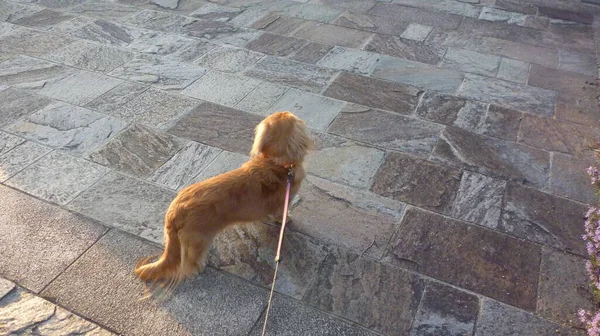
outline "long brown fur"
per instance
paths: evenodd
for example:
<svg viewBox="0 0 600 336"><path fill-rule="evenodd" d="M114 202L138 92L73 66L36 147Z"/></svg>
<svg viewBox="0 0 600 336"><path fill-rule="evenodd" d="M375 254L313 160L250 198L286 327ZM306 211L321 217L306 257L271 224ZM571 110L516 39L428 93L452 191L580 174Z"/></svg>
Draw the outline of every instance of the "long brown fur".
<svg viewBox="0 0 600 336"><path fill-rule="evenodd" d="M291 189L291 199L297 192L306 174L302 165L305 156L314 144L306 130L305 123L289 112L277 112L265 118L255 129L255 138L249 160L237 169L189 186L179 192L168 208L165 218L165 250L157 261L150 262L150 257L140 260L135 268L136 276L145 281L161 281L168 292L183 280L198 272L202 272L214 238L221 231L232 224L259 221L268 217L279 218L283 215L283 208L288 170L289 165L293 165L294 179Z"/></svg>

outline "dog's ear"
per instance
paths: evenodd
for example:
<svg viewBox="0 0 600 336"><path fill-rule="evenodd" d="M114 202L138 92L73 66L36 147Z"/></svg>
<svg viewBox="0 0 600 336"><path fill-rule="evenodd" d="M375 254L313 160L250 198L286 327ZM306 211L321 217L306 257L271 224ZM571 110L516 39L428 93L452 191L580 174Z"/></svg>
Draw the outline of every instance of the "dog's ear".
<svg viewBox="0 0 600 336"><path fill-rule="evenodd" d="M259 155L264 149L265 143L267 139L265 139L268 127L267 123L263 121L256 126L255 131L255 137L252 148L250 154L251 158L252 157Z"/></svg>

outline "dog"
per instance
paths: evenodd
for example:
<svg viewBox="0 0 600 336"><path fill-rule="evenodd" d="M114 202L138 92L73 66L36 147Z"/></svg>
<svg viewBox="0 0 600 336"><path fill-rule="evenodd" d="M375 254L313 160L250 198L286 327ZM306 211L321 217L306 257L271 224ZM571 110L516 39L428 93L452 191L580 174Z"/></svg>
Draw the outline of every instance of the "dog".
<svg viewBox="0 0 600 336"><path fill-rule="evenodd" d="M315 145L307 131L305 123L290 112L277 112L267 117L255 128L253 145L250 154L250 159L239 168L189 186L180 191L170 205L165 216L165 249L157 261L149 262L154 257L148 257L139 261L135 267L135 273L142 281L162 282L170 291L185 279L203 270L215 236L224 229L234 224L281 218L283 215L288 173L292 169L293 177L290 190L290 200L297 193L305 176L303 165L304 158Z"/></svg>

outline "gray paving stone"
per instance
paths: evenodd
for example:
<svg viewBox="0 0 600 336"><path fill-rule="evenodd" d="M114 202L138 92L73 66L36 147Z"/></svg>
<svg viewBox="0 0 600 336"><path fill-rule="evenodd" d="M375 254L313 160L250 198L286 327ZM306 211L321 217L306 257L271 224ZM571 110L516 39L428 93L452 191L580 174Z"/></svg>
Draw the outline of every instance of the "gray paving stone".
<svg viewBox="0 0 600 336"><path fill-rule="evenodd" d="M231 20L244 11L244 9L240 8L225 6L217 4L212 3L208 3L195 10L188 15L197 18L210 20L223 22L227 22Z"/></svg>
<svg viewBox="0 0 600 336"><path fill-rule="evenodd" d="M436 91L453 94L461 85L465 76L462 72L451 69L443 69L427 64L389 57L382 57L375 69L372 75L374 77L424 88Z"/></svg>
<svg viewBox="0 0 600 336"><path fill-rule="evenodd" d="M213 21L209 20L197 20L187 24L184 28L186 34L193 37L203 38L207 40L222 40L222 39L233 35L241 29L224 22Z"/></svg>
<svg viewBox="0 0 600 336"><path fill-rule="evenodd" d="M500 226L500 230L524 239L581 255L586 255L585 244L581 239L584 229L581 223L586 208L583 204L571 201L533 189L509 183L505 197L505 202L503 214Z"/></svg>
<svg viewBox="0 0 600 336"><path fill-rule="evenodd" d="M1 278L0 279L0 300L3 298L15 288L15 284L8 280Z"/></svg>
<svg viewBox="0 0 600 336"><path fill-rule="evenodd" d="M588 25L593 23L593 16L591 13L561 9L550 6L539 6L538 9L539 14L542 15L557 19L583 23Z"/></svg>
<svg viewBox="0 0 600 336"><path fill-rule="evenodd" d="M509 24L513 24L517 25L524 26L527 19L528 15L520 13L508 11L492 7L483 7L483 8L478 18L481 20L493 21L498 22L503 22Z"/></svg>
<svg viewBox="0 0 600 336"><path fill-rule="evenodd" d="M476 326L475 336L493 336L526 335L546 335L569 336L583 336L584 332L559 325L543 319L535 315L490 299L484 299L482 303L481 313Z"/></svg>
<svg viewBox="0 0 600 336"><path fill-rule="evenodd" d="M461 184L461 170L442 166L420 159L397 153L389 153L373 180L371 191L379 195L392 198L413 205L441 212L450 212ZM460 209L461 201L459 198L456 207Z"/></svg>
<svg viewBox="0 0 600 336"><path fill-rule="evenodd" d="M497 229L502 211L502 204L506 186L506 182L502 180L492 178L479 174L465 171L462 176L456 196L448 214L454 218L473 223L493 229Z"/></svg>
<svg viewBox="0 0 600 336"><path fill-rule="evenodd" d="M306 43L306 41L292 37L284 36L268 33L264 33L255 40L251 41L246 47L250 50L276 56L287 56L302 48Z"/></svg>
<svg viewBox="0 0 600 336"><path fill-rule="evenodd" d="M55 51L43 56L45 58L52 61L87 70L102 72L108 72L122 65L130 60L134 57L134 53L120 49L79 40Z"/></svg>
<svg viewBox="0 0 600 336"><path fill-rule="evenodd" d="M423 295L421 302L411 329L410 336L423 336L446 335L450 336L469 335L473 333L479 308L479 299L475 296L440 283L434 282L428 282Z"/></svg>
<svg viewBox="0 0 600 336"><path fill-rule="evenodd" d="M430 26L412 23L406 28L406 30L399 36L406 39L408 39L422 42L426 40L427 37L434 27Z"/></svg>
<svg viewBox="0 0 600 336"><path fill-rule="evenodd" d="M184 33L187 25L196 21L196 19L186 16L172 14L159 11L148 10L144 10L122 21L124 23L146 29L170 33Z"/></svg>
<svg viewBox="0 0 600 336"><path fill-rule="evenodd" d="M90 154L89 158L93 161L107 167L121 171L137 177L144 178L148 176L165 163L185 145L184 141L176 138L168 134L160 133L141 125L135 124L110 141Z"/></svg>
<svg viewBox="0 0 600 336"><path fill-rule="evenodd" d="M178 190L187 185L190 180L206 169L219 155L223 150L215 148L191 141L168 161L146 179L174 190Z"/></svg>
<svg viewBox="0 0 600 336"><path fill-rule="evenodd" d="M44 86L39 92L40 94L76 105L82 106L88 103L97 97L112 89L123 82L122 80L86 71L79 71L60 80Z"/></svg>
<svg viewBox="0 0 600 336"><path fill-rule="evenodd" d="M344 48L336 46L317 63L317 65L345 71L368 75L373 71L380 58L380 55L364 51Z"/></svg>
<svg viewBox="0 0 600 336"><path fill-rule="evenodd" d="M310 42L304 46L290 58L292 59L301 62L312 64L315 64L325 55L332 49L332 46L316 43Z"/></svg>
<svg viewBox="0 0 600 336"><path fill-rule="evenodd" d="M224 149L230 151L246 154L250 152L255 127L262 121L262 117L212 103L204 102L199 105L172 126L168 132L177 136L203 143L207 145Z"/></svg>
<svg viewBox="0 0 600 336"><path fill-rule="evenodd" d="M7 33L12 31L18 28L18 26L16 25L11 24L7 22L0 22L0 36ZM3 56L3 58L5 57L9 57L7 56Z"/></svg>
<svg viewBox="0 0 600 336"><path fill-rule="evenodd" d="M155 58L156 59L135 59L110 72L109 75L139 82L146 84L150 84L160 89L167 90L181 90L188 86L193 82L205 74L206 70L201 67L180 62Z"/></svg>
<svg viewBox="0 0 600 336"><path fill-rule="evenodd" d="M423 280L416 275L403 270L362 258L338 248L333 248L315 280L308 291L304 300L309 304L364 325L368 325L373 329L386 334L406 334L409 330L414 317L425 285Z"/></svg>
<svg viewBox="0 0 600 336"><path fill-rule="evenodd" d="M388 149L412 153L412 154L426 157L430 154L438 139L443 127L432 123L387 112L354 105L348 105L333 122L329 128L329 132L356 140Z"/></svg>
<svg viewBox="0 0 600 336"><path fill-rule="evenodd" d="M36 94L11 88L9 88L0 92L0 126L6 126L15 122L21 118L39 110L50 104L52 100Z"/></svg>
<svg viewBox="0 0 600 336"><path fill-rule="evenodd" d="M86 105L87 108L108 114L112 112L119 111L120 109L145 91L150 87L132 82L125 81L116 87L95 99Z"/></svg>
<svg viewBox="0 0 600 336"><path fill-rule="evenodd" d="M506 80L522 84L526 84L528 79L529 71L529 63L521 61L506 58L502 58L499 69L498 68L497 78Z"/></svg>
<svg viewBox="0 0 600 336"><path fill-rule="evenodd" d="M118 23L98 19L87 25L71 33L71 36L96 42L116 46L124 47L138 38L151 33L147 31Z"/></svg>
<svg viewBox="0 0 600 336"><path fill-rule="evenodd" d="M410 24L408 22L391 18L374 16L372 15L358 13L353 9L349 9L350 11L345 12L336 19L333 23L340 26L382 34L400 36ZM349 3L345 1L338 3L345 4ZM363 1L359 1L364 4L369 2Z"/></svg>
<svg viewBox="0 0 600 336"><path fill-rule="evenodd" d="M74 39L68 37L49 34L45 32L38 31L26 28L13 30L1 36L0 37L0 54L2 55L15 56L20 55L37 56L41 56L45 54L59 49L74 41Z"/></svg>
<svg viewBox="0 0 600 336"><path fill-rule="evenodd" d="M143 284L135 278L132 270L137 260L145 256L158 253L157 249L129 235L113 230L104 237L43 292L45 296L55 298L58 303L85 317L89 318L122 334L171 335L244 335L249 332L265 307L268 295L266 291L237 278L208 268L199 276L181 285L169 300L162 302L154 300L140 300L143 295ZM148 329L148 321L152 321L152 327ZM107 277L114 281L106 281Z"/></svg>
<svg viewBox="0 0 600 336"><path fill-rule="evenodd" d="M29 141L26 141L4 154L0 155L0 182L3 182L22 170L41 157L49 153L51 149Z"/></svg>
<svg viewBox="0 0 600 336"><path fill-rule="evenodd" d="M76 5L80 3L80 1L74 0L34 0L35 3L42 6L51 8L62 9L67 9ZM25 1L29 1L31 0L27 0Z"/></svg>
<svg viewBox="0 0 600 336"><path fill-rule="evenodd" d="M67 21L62 22L47 29L47 31L56 34L60 34L69 35L87 25L93 22L92 18L77 16L72 19Z"/></svg>
<svg viewBox="0 0 600 336"><path fill-rule="evenodd" d="M69 202L79 193L88 188L101 178L108 171L105 168L85 160L68 156L59 152L53 152L43 157L28 167L4 182L5 184L24 191L30 194L48 201L63 205Z"/></svg>
<svg viewBox="0 0 600 336"><path fill-rule="evenodd" d="M25 142L25 140L19 137L4 132L0 132L0 156L8 152L17 146Z"/></svg>
<svg viewBox="0 0 600 336"><path fill-rule="evenodd" d="M241 154L224 150L212 161L212 162L208 164L206 168L201 171L197 176L190 180L188 184L196 183L221 174L241 167L242 164L249 160L249 156Z"/></svg>
<svg viewBox="0 0 600 336"><path fill-rule="evenodd" d="M50 302L19 289L9 296L2 302L0 300L0 312L3 317L0 321L4 325L0 328L0 332L10 335L19 333L32 334L38 333L42 335L57 334L70 334L104 336L111 336L113 334L97 325L71 313L63 308L56 306Z"/></svg>
<svg viewBox="0 0 600 336"><path fill-rule="evenodd" d="M256 79L239 75L215 71L210 71L201 78L182 91L182 94L192 97L226 106L233 107L247 95L255 89L262 82Z"/></svg>
<svg viewBox="0 0 600 336"><path fill-rule="evenodd" d="M244 49L227 46L220 46L213 49L196 61L194 63L203 67L209 68L220 71L235 73L240 72L253 65L263 57L263 54Z"/></svg>
<svg viewBox="0 0 600 336"><path fill-rule="evenodd" d="M91 111L87 109L59 102L48 105L37 112L11 125L7 129L26 138L57 148L75 155L83 155L89 152L126 127L126 123L118 119Z"/></svg>
<svg viewBox="0 0 600 336"><path fill-rule="evenodd" d="M490 105L488 108L486 117L483 124L479 125L478 133L489 136L507 140L516 141L523 116L523 114L517 111L500 107L495 105Z"/></svg>
<svg viewBox="0 0 600 336"><path fill-rule="evenodd" d="M265 115L269 108L279 100L290 88L284 86L267 82L262 82L258 86L235 105L235 108L248 112L261 115Z"/></svg>
<svg viewBox="0 0 600 336"><path fill-rule="evenodd" d="M352 0L348 1L330 0L310 0L309 3L322 5L339 9L347 10L359 13L367 12L369 10L377 3L375 0Z"/></svg>
<svg viewBox="0 0 600 336"><path fill-rule="evenodd" d="M553 153L552 160L552 165L550 181L550 193L592 205L596 203L598 198L586 172L588 167L596 165L596 158L590 153L580 157L575 157L559 153Z"/></svg>
<svg viewBox="0 0 600 336"><path fill-rule="evenodd" d="M140 11L140 9L135 7L124 5L117 2L112 2L106 3L104 2L94 1L92 2L85 2L79 5L69 9L69 13L75 13L81 15L103 19L120 21L120 19L131 16Z"/></svg>
<svg viewBox="0 0 600 336"><path fill-rule="evenodd" d="M294 37L306 39L315 42L328 45L335 45L353 48L360 48L372 34L367 32L333 25L311 22L306 22L299 27L293 34Z"/></svg>
<svg viewBox="0 0 600 336"><path fill-rule="evenodd" d="M177 55L181 49L195 46L196 40L193 39L172 34L153 33L151 34L146 34L136 39L126 46L127 49L135 52L153 56L170 56ZM176 58L176 56L170 58Z"/></svg>
<svg viewBox="0 0 600 336"><path fill-rule="evenodd" d="M565 70L575 72L586 75L593 76L598 76L598 65L596 59L593 55L576 53L567 51L559 51L559 64L558 68L561 70Z"/></svg>
<svg viewBox="0 0 600 336"><path fill-rule="evenodd" d="M259 21L266 15L270 13L269 7L262 6L258 6L254 7L250 7L246 8L243 12L235 17L228 22L236 27L247 28L252 27L255 23Z"/></svg>
<svg viewBox="0 0 600 336"><path fill-rule="evenodd" d="M269 315L266 332L266 335L279 335L283 336L306 335L324 336L329 335L364 336L372 336L376 334L350 323L297 302L284 296L275 294ZM256 336L261 335L264 322L264 313L249 335Z"/></svg>
<svg viewBox="0 0 600 336"><path fill-rule="evenodd" d="M283 13L293 17L308 20L320 22L327 23L332 21L339 16L342 12L341 10L327 6L321 6L313 4L307 3L302 3L291 6L283 7Z"/></svg>
<svg viewBox="0 0 600 336"><path fill-rule="evenodd" d="M307 21L301 19L284 15L279 11L270 11L254 22L250 26L251 28L264 30L274 34L283 35L289 35L298 29L299 26Z"/></svg>
<svg viewBox="0 0 600 336"><path fill-rule="evenodd" d="M369 192L335 183L309 175L299 192L300 200L297 206L291 210L292 221L290 226L293 230L298 231L325 243L341 246L378 259L383 255L389 241L390 236L396 231L405 209L405 203L379 196Z"/></svg>
<svg viewBox="0 0 600 336"><path fill-rule="evenodd" d="M20 88L33 89L39 89L50 83L57 81L75 72L74 70L61 65L25 56L20 56L13 59L0 63L0 83Z"/></svg>
<svg viewBox="0 0 600 336"><path fill-rule="evenodd" d="M452 48L449 48L445 55L443 60L440 65L444 67L453 68L463 71L482 75L494 77L496 74L500 65L501 58L496 56L484 54L472 51Z"/></svg>
<svg viewBox="0 0 600 336"><path fill-rule="evenodd" d="M150 0L150 2L164 8L172 9L176 9L178 5L178 0Z"/></svg>
<svg viewBox="0 0 600 336"><path fill-rule="evenodd" d="M495 7L510 11L527 14L537 14L537 9L534 4L530 3L523 3L517 0L498 0L494 2Z"/></svg>
<svg viewBox="0 0 600 336"><path fill-rule="evenodd" d="M189 43L178 49L172 53L164 56L165 59L170 60L181 62L186 62L191 63L207 53L208 52L216 47L216 45L211 43L199 40L195 40Z"/></svg>
<svg viewBox="0 0 600 336"><path fill-rule="evenodd" d="M466 74L464 82L459 91L458 95L470 99L478 100L527 112L537 114L541 116L550 117L554 114L554 104L557 95L554 91L543 89L533 87L475 75Z"/></svg>
<svg viewBox="0 0 600 336"><path fill-rule="evenodd" d="M318 93L328 84L335 72L333 70L285 59L278 58L271 56L267 56L245 72L246 75L270 82L291 86L297 88L311 92Z"/></svg>
<svg viewBox="0 0 600 336"><path fill-rule="evenodd" d="M476 226L449 219L417 208L409 208L397 232L390 243L390 247L384 260L400 266L408 262L420 273L443 281L525 309L535 310L540 259L540 247L509 236Z"/></svg>
<svg viewBox="0 0 600 336"><path fill-rule="evenodd" d="M483 53L492 54L541 65L549 67L556 67L558 64L558 51L542 47L491 37L477 37L475 38L471 38L462 46L466 49L476 51ZM464 34L459 33L459 34L464 36Z"/></svg>
<svg viewBox="0 0 600 336"><path fill-rule="evenodd" d="M15 21L21 18L35 13L43 9L37 6L29 6L17 3L10 1L4 0L0 2L0 21Z"/></svg>
<svg viewBox="0 0 600 336"><path fill-rule="evenodd" d="M431 10L465 16L470 17L478 17L481 9L477 6L467 3L457 1L449 0L443 0L429 1L425 2L416 0L392 0L392 3L403 5Z"/></svg>
<svg viewBox="0 0 600 336"><path fill-rule="evenodd" d="M173 121L200 103L196 100L179 95L151 88L134 97L126 103L120 106L116 106L112 109L103 108L102 112L124 120L130 123L136 123L155 128L165 128ZM107 97L101 98L106 99Z"/></svg>
<svg viewBox="0 0 600 336"><path fill-rule="evenodd" d="M319 130L325 130L331 123L342 109L345 103L341 101L335 100L329 98L295 89L290 89L268 110L262 113L265 116L278 111L290 111L306 122L308 127Z"/></svg>
<svg viewBox="0 0 600 336"><path fill-rule="evenodd" d="M212 266L239 276L265 287L270 287L273 279L275 253L277 249L280 227L260 223L254 223L245 225L239 225L225 231L216 237L208 262ZM325 246L315 240L295 232L288 232L284 237L282 252L286 259L280 263L275 290L299 300L303 297L305 291L315 276L321 263L327 255L327 250Z"/></svg>
<svg viewBox="0 0 600 336"><path fill-rule="evenodd" d="M549 161L549 154L544 151L502 140L480 136L454 127L445 127L433 152L433 159L455 166L465 168L482 174L505 178L543 189L547 188L550 168Z"/></svg>
<svg viewBox="0 0 600 336"><path fill-rule="evenodd" d="M3 233L0 237L0 253L3 261L0 265L0 272L6 277L37 293L48 284L98 239L105 232L105 228L81 217L6 187L0 186L3 201L0 205L1 211L0 229ZM29 267L23 267L24 262Z"/></svg>
<svg viewBox="0 0 600 336"><path fill-rule="evenodd" d="M417 22L421 24L452 29L457 28L462 19L461 16L450 14L424 10L419 8L408 7L390 3L378 2L368 13L373 15L391 18L399 21L410 22Z"/></svg>
<svg viewBox="0 0 600 336"><path fill-rule="evenodd" d="M487 105L476 102L472 102L462 98L450 95L442 94L432 91L427 91L423 96L416 110L416 115L421 118L447 125L456 125L457 121L461 123L459 119L464 120L470 115L470 119L484 119ZM465 126L464 123L460 126Z"/></svg>
<svg viewBox="0 0 600 336"><path fill-rule="evenodd" d="M544 67L535 64L531 66L530 76L528 82L529 85L541 88L558 91L572 95L579 96L586 90L590 83L596 82L597 76L589 76L583 75L569 71L555 69Z"/></svg>
<svg viewBox="0 0 600 336"><path fill-rule="evenodd" d="M417 41L392 36L376 34L363 49L370 51L398 58L435 65L439 63L442 59L446 50L444 47L432 44L423 44Z"/></svg>
<svg viewBox="0 0 600 336"><path fill-rule="evenodd" d="M74 18L74 16L56 11L47 9L45 9L14 21L12 22L18 25L33 27L37 29L46 30L53 26Z"/></svg>
<svg viewBox="0 0 600 336"><path fill-rule="evenodd" d="M239 47L245 47L249 42L254 40L259 37L263 32L251 29L239 29L230 33L220 34L213 38L211 41L215 43L224 44Z"/></svg>

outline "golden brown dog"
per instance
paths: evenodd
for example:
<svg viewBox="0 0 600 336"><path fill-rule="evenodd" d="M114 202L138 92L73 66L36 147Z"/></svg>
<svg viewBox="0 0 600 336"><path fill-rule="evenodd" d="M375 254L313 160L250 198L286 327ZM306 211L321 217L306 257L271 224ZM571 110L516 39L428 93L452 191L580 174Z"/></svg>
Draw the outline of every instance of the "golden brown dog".
<svg viewBox="0 0 600 336"><path fill-rule="evenodd" d="M140 279L153 281L164 280L170 289L189 276L202 271L214 238L221 231L232 224L262 220L270 216L282 218L289 166L293 167L294 179L290 190L291 199L297 192L305 175L302 164L305 156L314 144L307 132L305 123L289 112L277 112L265 118L255 129L255 138L250 155L250 160L237 169L192 185L180 191L168 208L165 218L165 250L157 261L149 263L150 257L140 260L136 266L135 272Z"/></svg>

